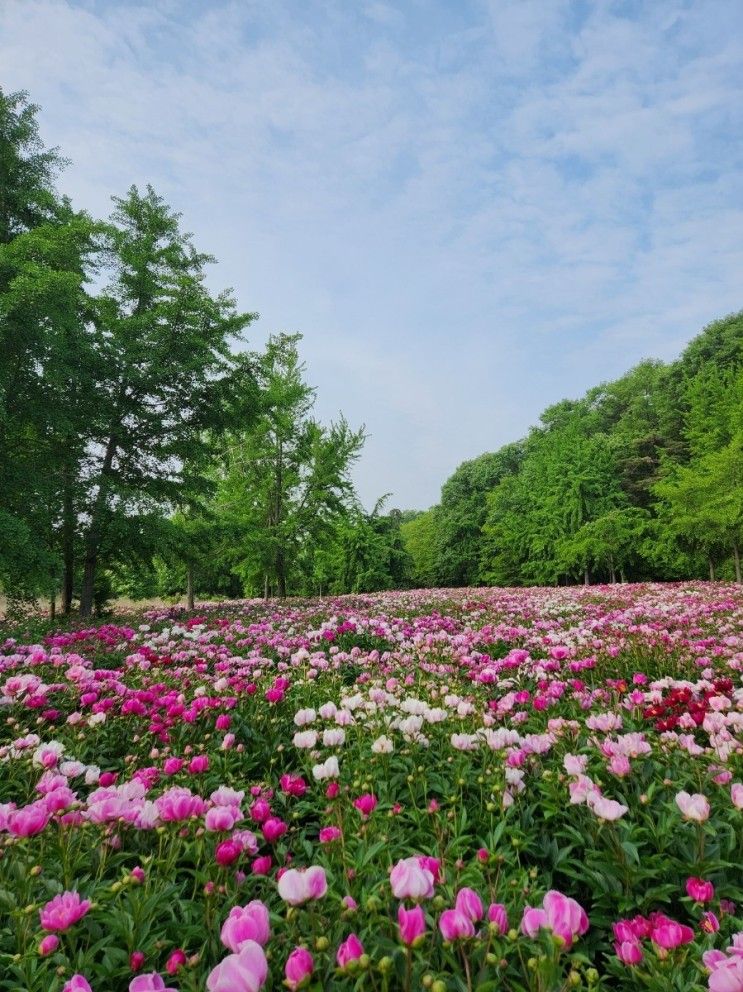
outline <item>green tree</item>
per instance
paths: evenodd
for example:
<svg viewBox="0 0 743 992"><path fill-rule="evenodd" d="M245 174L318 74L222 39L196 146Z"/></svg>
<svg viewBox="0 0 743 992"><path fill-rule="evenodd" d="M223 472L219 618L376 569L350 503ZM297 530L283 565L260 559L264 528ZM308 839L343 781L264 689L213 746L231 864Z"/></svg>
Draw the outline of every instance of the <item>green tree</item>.
<svg viewBox="0 0 743 992"><path fill-rule="evenodd" d="M241 534L239 571L248 589L262 586L264 594L285 597L304 546L330 539L338 522L346 515L355 498L349 470L359 455L366 436L363 428L354 432L343 418L325 428L312 417L315 392L304 380L305 367L298 356L299 335L281 334L270 338L264 352L253 356L253 366L259 387L258 414L248 430L232 433L228 440L226 473L221 488L221 509L232 517Z"/></svg>
<svg viewBox="0 0 743 992"><path fill-rule="evenodd" d="M76 486L94 394L94 380L90 375L94 362L89 331L90 299L85 285L99 251L98 228L83 214L77 214L55 192L54 179L63 162L55 150L45 150L39 137L34 106L23 92L7 95L0 91L0 518L4 539L0 548L0 580L11 595L31 596L41 591L54 595L59 582L60 556L64 563L64 603L70 608L74 525L69 498Z"/></svg>
<svg viewBox="0 0 743 992"><path fill-rule="evenodd" d="M133 186L125 198L114 198L115 208L107 234L111 281L96 302L97 346L102 372L97 388L98 401L87 458L86 499L80 511L85 522L81 614L91 613L100 554L117 519L167 511L184 500L186 483L199 484L199 476L187 470L190 463L203 457L210 433L227 427L234 391L249 388L246 362L233 355L231 347L254 316L238 312L228 291L212 296L205 284L205 266L214 259L196 250L189 236L181 231L179 218L149 186L144 194Z"/></svg>

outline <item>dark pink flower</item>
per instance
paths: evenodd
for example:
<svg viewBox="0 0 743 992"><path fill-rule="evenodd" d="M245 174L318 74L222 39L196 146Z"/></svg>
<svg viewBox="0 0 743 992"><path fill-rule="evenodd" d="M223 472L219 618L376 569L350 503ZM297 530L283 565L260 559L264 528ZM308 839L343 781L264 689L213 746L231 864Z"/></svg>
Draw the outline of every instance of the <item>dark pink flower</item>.
<svg viewBox="0 0 743 992"><path fill-rule="evenodd" d="M86 915L92 904L89 900L82 900L76 891L66 891L56 896L42 907L39 914L42 928L47 931L62 932L68 929Z"/></svg>

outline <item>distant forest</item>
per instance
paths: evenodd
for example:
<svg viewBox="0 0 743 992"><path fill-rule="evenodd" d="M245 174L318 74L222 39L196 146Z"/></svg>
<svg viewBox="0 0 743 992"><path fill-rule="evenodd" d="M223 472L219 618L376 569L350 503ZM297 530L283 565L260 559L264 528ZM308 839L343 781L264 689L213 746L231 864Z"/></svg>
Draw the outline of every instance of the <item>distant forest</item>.
<svg viewBox="0 0 743 992"><path fill-rule="evenodd" d="M414 584L442 586L487 584L516 585L709 578L741 580L741 548L743 544L743 312L710 323L675 362L645 361L616 381L593 387L580 400L564 400L547 408L525 439L463 463L443 485L439 504L402 525L404 544L414 563Z"/></svg>
<svg viewBox="0 0 743 992"><path fill-rule="evenodd" d="M230 596L332 595L424 586L511 585L715 578L740 580L743 533L743 312L713 322L673 364L645 361L620 379L549 407L525 439L463 463L443 485L439 504L423 512L362 508L352 482L352 467L362 453L366 433L343 419L325 426L313 418L315 391L306 381L298 334L274 334L263 351L250 351L242 335L257 315L239 311L230 292L212 293L204 280L213 259L196 248L177 215L153 189L132 188L113 199L112 215L102 221L76 209L55 185L65 162L38 134L37 113L27 94L0 92L0 589L12 607L42 598L60 612L89 616L115 597Z"/></svg>

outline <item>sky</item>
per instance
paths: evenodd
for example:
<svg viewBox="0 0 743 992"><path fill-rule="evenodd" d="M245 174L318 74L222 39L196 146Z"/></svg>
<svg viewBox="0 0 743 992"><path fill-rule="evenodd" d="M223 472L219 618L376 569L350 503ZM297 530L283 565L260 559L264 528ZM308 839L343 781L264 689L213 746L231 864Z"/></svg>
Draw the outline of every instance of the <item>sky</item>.
<svg viewBox="0 0 743 992"><path fill-rule="evenodd" d="M261 313L248 333L250 347L260 348L270 332L300 332L308 380L318 389L316 412L326 422L342 414L370 435L354 477L366 506L390 491L390 507L425 508L437 501L441 484L460 462L524 436L545 406L618 376L646 357L673 359L710 320L743 307L743 7L739 0L197 0L0 0L0 86L27 90L39 105L42 137L72 161L59 182L77 206L106 217L112 195L149 182L180 213L197 246L220 259L208 278L215 289L233 286L241 309Z"/></svg>

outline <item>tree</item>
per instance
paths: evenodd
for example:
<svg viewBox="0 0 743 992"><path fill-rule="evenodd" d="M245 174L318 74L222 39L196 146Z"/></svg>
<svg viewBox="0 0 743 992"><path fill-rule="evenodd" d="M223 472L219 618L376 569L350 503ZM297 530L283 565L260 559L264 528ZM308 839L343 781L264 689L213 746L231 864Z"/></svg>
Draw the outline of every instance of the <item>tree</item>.
<svg viewBox="0 0 743 992"><path fill-rule="evenodd" d="M238 312L229 292L212 295L205 286L205 266L213 259L195 249L188 234L181 232L179 218L149 186L144 194L133 186L125 198L114 198L115 208L106 236L111 268L109 285L96 301L97 347L103 373L97 387L98 402L87 456L85 505L80 508L85 523L81 615L89 615L92 609L97 571L106 536L117 519L170 509L185 500L185 483L198 484L198 476L188 472L188 464L203 455L211 430L218 431L226 427L233 392L247 387L248 365L229 350L254 315Z"/></svg>
<svg viewBox="0 0 743 992"><path fill-rule="evenodd" d="M0 519L4 537L0 550L0 576L10 595L31 596L43 591L53 596L59 583L60 554L64 562L65 603L69 606L72 572L71 549L73 524L67 497L72 491L85 445L85 432L94 392L89 374L92 360L87 324L90 300L85 287L98 252L98 229L85 214L77 214L55 192L54 179L63 162L55 150L45 150L37 132L36 109L24 93L6 95L0 90Z"/></svg>
<svg viewBox="0 0 743 992"><path fill-rule="evenodd" d="M479 580L481 531L487 514L486 494L497 486L504 477L517 471L522 452L519 444L511 444L494 453L487 453L461 464L442 487L437 513L437 531L435 572L436 584L447 586L473 585Z"/></svg>
<svg viewBox="0 0 743 992"><path fill-rule="evenodd" d="M249 430L229 434L225 476L221 488L221 510L231 516L241 532L240 573L249 589L262 585L264 594L285 597L303 547L329 538L353 502L354 494L349 472L360 453L366 436L363 428L354 432L343 418L326 428L312 418L315 392L304 380L305 367L297 354L300 335L281 334L270 338L264 352L253 356L253 365L259 388L258 414Z"/></svg>

